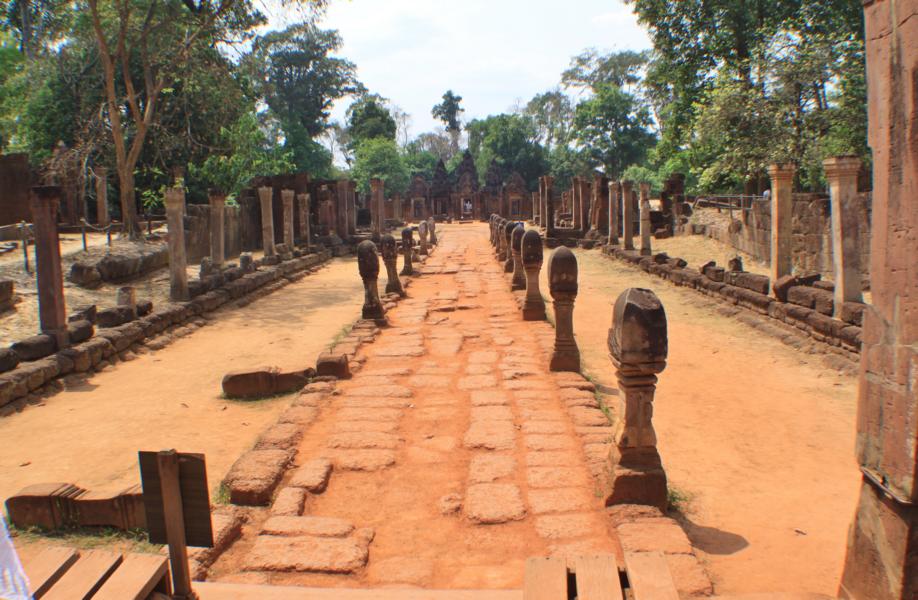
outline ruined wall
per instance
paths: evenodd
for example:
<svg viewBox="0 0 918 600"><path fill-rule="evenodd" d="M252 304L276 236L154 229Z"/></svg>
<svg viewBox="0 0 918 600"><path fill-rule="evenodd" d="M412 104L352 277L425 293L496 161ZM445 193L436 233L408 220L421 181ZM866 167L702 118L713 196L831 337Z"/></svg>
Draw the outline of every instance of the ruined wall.
<svg viewBox="0 0 918 600"><path fill-rule="evenodd" d="M187 262L191 264L199 261L204 257L210 255L210 204L188 204L186 208L185 228L186 250ZM242 212L240 206L224 206L224 251L226 259L230 259L239 255L243 250L243 243L241 222L242 218Z"/></svg>
<svg viewBox="0 0 918 600"><path fill-rule="evenodd" d="M27 154L10 154L0 156L0 225L6 225L23 221L31 222L31 215L29 205L30 170Z"/></svg>

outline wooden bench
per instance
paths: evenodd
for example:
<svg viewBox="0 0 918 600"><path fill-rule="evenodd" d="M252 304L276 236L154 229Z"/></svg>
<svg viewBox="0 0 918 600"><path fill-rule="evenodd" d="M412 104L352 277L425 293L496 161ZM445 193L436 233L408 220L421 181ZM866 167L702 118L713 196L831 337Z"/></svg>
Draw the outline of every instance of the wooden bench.
<svg viewBox="0 0 918 600"><path fill-rule="evenodd" d="M162 556L146 554L122 554L99 550L76 550L71 548L50 547L38 549L20 549L20 557L35 600L144 600L154 591L171 594L171 586L168 575L168 559Z"/></svg>
<svg viewBox="0 0 918 600"><path fill-rule="evenodd" d="M644 553L625 553L625 570L620 570L613 555L585 556L566 559L562 558L531 558L527 560L524 583L523 600L625 600L624 590L630 590L633 600L680 600L664 555L659 552Z"/></svg>

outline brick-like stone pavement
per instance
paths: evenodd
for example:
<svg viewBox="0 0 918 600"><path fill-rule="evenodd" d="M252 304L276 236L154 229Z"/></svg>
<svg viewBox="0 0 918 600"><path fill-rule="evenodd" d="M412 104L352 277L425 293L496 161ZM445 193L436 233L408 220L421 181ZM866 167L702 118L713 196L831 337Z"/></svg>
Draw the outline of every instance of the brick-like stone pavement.
<svg viewBox="0 0 918 600"><path fill-rule="evenodd" d="M212 571L212 579L320 586L372 586L404 584L441 588L504 588L521 586L526 557L542 555L571 555L617 551L595 479L607 454L612 430L595 397L592 384L576 374L547 372L554 331L549 323L523 322L519 306L520 293L511 293L509 279L492 256L485 229L480 226L452 226L442 231L440 244L420 269L422 274L408 289L409 296L388 313L390 325L357 349L354 363L363 365L350 381L309 386L291 411L307 410L295 460L277 489L271 508L253 509L243 537Z"/></svg>

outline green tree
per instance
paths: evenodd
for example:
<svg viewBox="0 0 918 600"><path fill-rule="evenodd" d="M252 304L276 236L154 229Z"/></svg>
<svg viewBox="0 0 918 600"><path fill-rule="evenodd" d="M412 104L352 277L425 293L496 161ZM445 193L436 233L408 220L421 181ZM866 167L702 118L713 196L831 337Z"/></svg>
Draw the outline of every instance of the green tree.
<svg viewBox="0 0 918 600"><path fill-rule="evenodd" d="M445 130L450 136L452 143L452 150L454 155L458 153L459 145L459 138L462 130L461 115L464 111L461 104L463 98L455 94L451 89L443 94L442 102L433 107L431 113L433 117L441 121L445 124Z"/></svg>
<svg viewBox="0 0 918 600"><path fill-rule="evenodd" d="M567 189L571 187L573 178L577 176L587 176L592 171L590 158L585 150L573 148L567 145L560 145L550 151L548 155L548 171L555 179L554 184L556 189Z"/></svg>
<svg viewBox="0 0 918 600"><path fill-rule="evenodd" d="M637 85L641 80L641 72L648 62L649 56L648 52L620 51L603 54L593 47L572 58L570 67L562 73L561 79L563 87L586 88L594 90L603 85L610 85L622 88L627 88Z"/></svg>
<svg viewBox="0 0 918 600"><path fill-rule="evenodd" d="M432 179L435 168L440 158L437 154L424 149L423 145L419 144L418 141L413 141L406 146L403 157L406 168L410 177L420 175L429 181Z"/></svg>
<svg viewBox="0 0 918 600"><path fill-rule="evenodd" d="M537 129L539 142L549 149L565 144L569 141L570 131L573 123L574 107L569 97L559 89L556 88L535 96L528 102L524 110L524 114L531 117Z"/></svg>
<svg viewBox="0 0 918 600"><path fill-rule="evenodd" d="M492 162L496 162L502 173L518 172L530 187L534 187L539 176L544 175L548 167L545 150L538 142L538 130L533 120L529 117L517 114L501 114L481 120L472 120L467 127L469 138L469 149L474 157L479 176L483 178Z"/></svg>
<svg viewBox="0 0 918 600"><path fill-rule="evenodd" d="M409 182L409 173L405 163L394 140L383 137L377 137L364 140L357 145L351 176L357 182L358 188L362 193L370 193L370 180L374 178L382 179L385 183L387 194L402 193L407 189Z"/></svg>
<svg viewBox="0 0 918 600"><path fill-rule="evenodd" d="M365 95L353 103L348 109L348 125L351 147L357 149L363 142L379 138L394 141L397 133L397 123L385 105L385 100L377 95Z"/></svg>
<svg viewBox="0 0 918 600"><path fill-rule="evenodd" d="M650 132L651 120L648 109L639 104L635 97L616 86L604 84L598 87L593 97L580 103L576 108L573 133L575 138L595 163L604 167L607 177L618 178L626 166L642 162L654 143L656 137Z"/></svg>

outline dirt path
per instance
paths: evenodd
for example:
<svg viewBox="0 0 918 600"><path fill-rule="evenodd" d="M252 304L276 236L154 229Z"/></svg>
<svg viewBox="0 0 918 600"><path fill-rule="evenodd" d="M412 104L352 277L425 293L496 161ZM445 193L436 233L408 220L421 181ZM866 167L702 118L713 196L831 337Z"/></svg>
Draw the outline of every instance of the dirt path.
<svg viewBox="0 0 918 600"><path fill-rule="evenodd" d="M580 425L562 400L561 387L571 374L547 374L546 339L553 335L549 324L524 324L506 279L491 254L484 225L444 227L440 245L424 267L428 273L411 283L410 297L389 313L390 326L360 352L367 356L366 366L325 400L319 417L305 433L296 458L298 466L329 459L335 464L327 490L308 496L304 517L271 517L285 493L283 483L273 509L252 509L244 537L210 569L209 580L329 587L370 587L403 584L439 589L496 589L521 587L525 559L531 556L614 552L614 543L575 428ZM327 570L338 569L345 549L357 555L371 538L367 568L358 560L339 575L318 574L301 565L312 560ZM304 529L356 527L352 539L301 537ZM597 407L589 414L608 425ZM593 428L608 438L609 426ZM298 475L295 469L288 473L287 484Z"/></svg>
<svg viewBox="0 0 918 600"><path fill-rule="evenodd" d="M627 287L652 288L663 301L669 323L669 362L658 384L654 413L660 451L672 489L687 497L684 526L720 594L787 591L835 594L840 577L848 527L855 507L859 473L854 459L856 380L828 371L817 356L807 356L732 319L716 314L715 304L700 296L590 251L578 253L581 289L575 307L575 328L586 368L597 381L615 387L615 380L606 345L614 300Z"/></svg>
<svg viewBox="0 0 918 600"><path fill-rule="evenodd" d="M253 444L257 436L289 403L289 397L247 403L223 400L219 382L227 371L266 365L302 369L315 364L315 359L341 329L354 321L362 299L362 288L352 259L337 259L319 271L243 308L218 311L205 327L157 352L142 355L91 376L84 384L50 397L44 406L28 407L24 412L0 420L0 436L7 451L0 456L0 498L5 498L27 484L58 481L74 483L92 489L121 489L139 481L136 451L172 448L206 454L209 480L214 488L235 459Z"/></svg>

